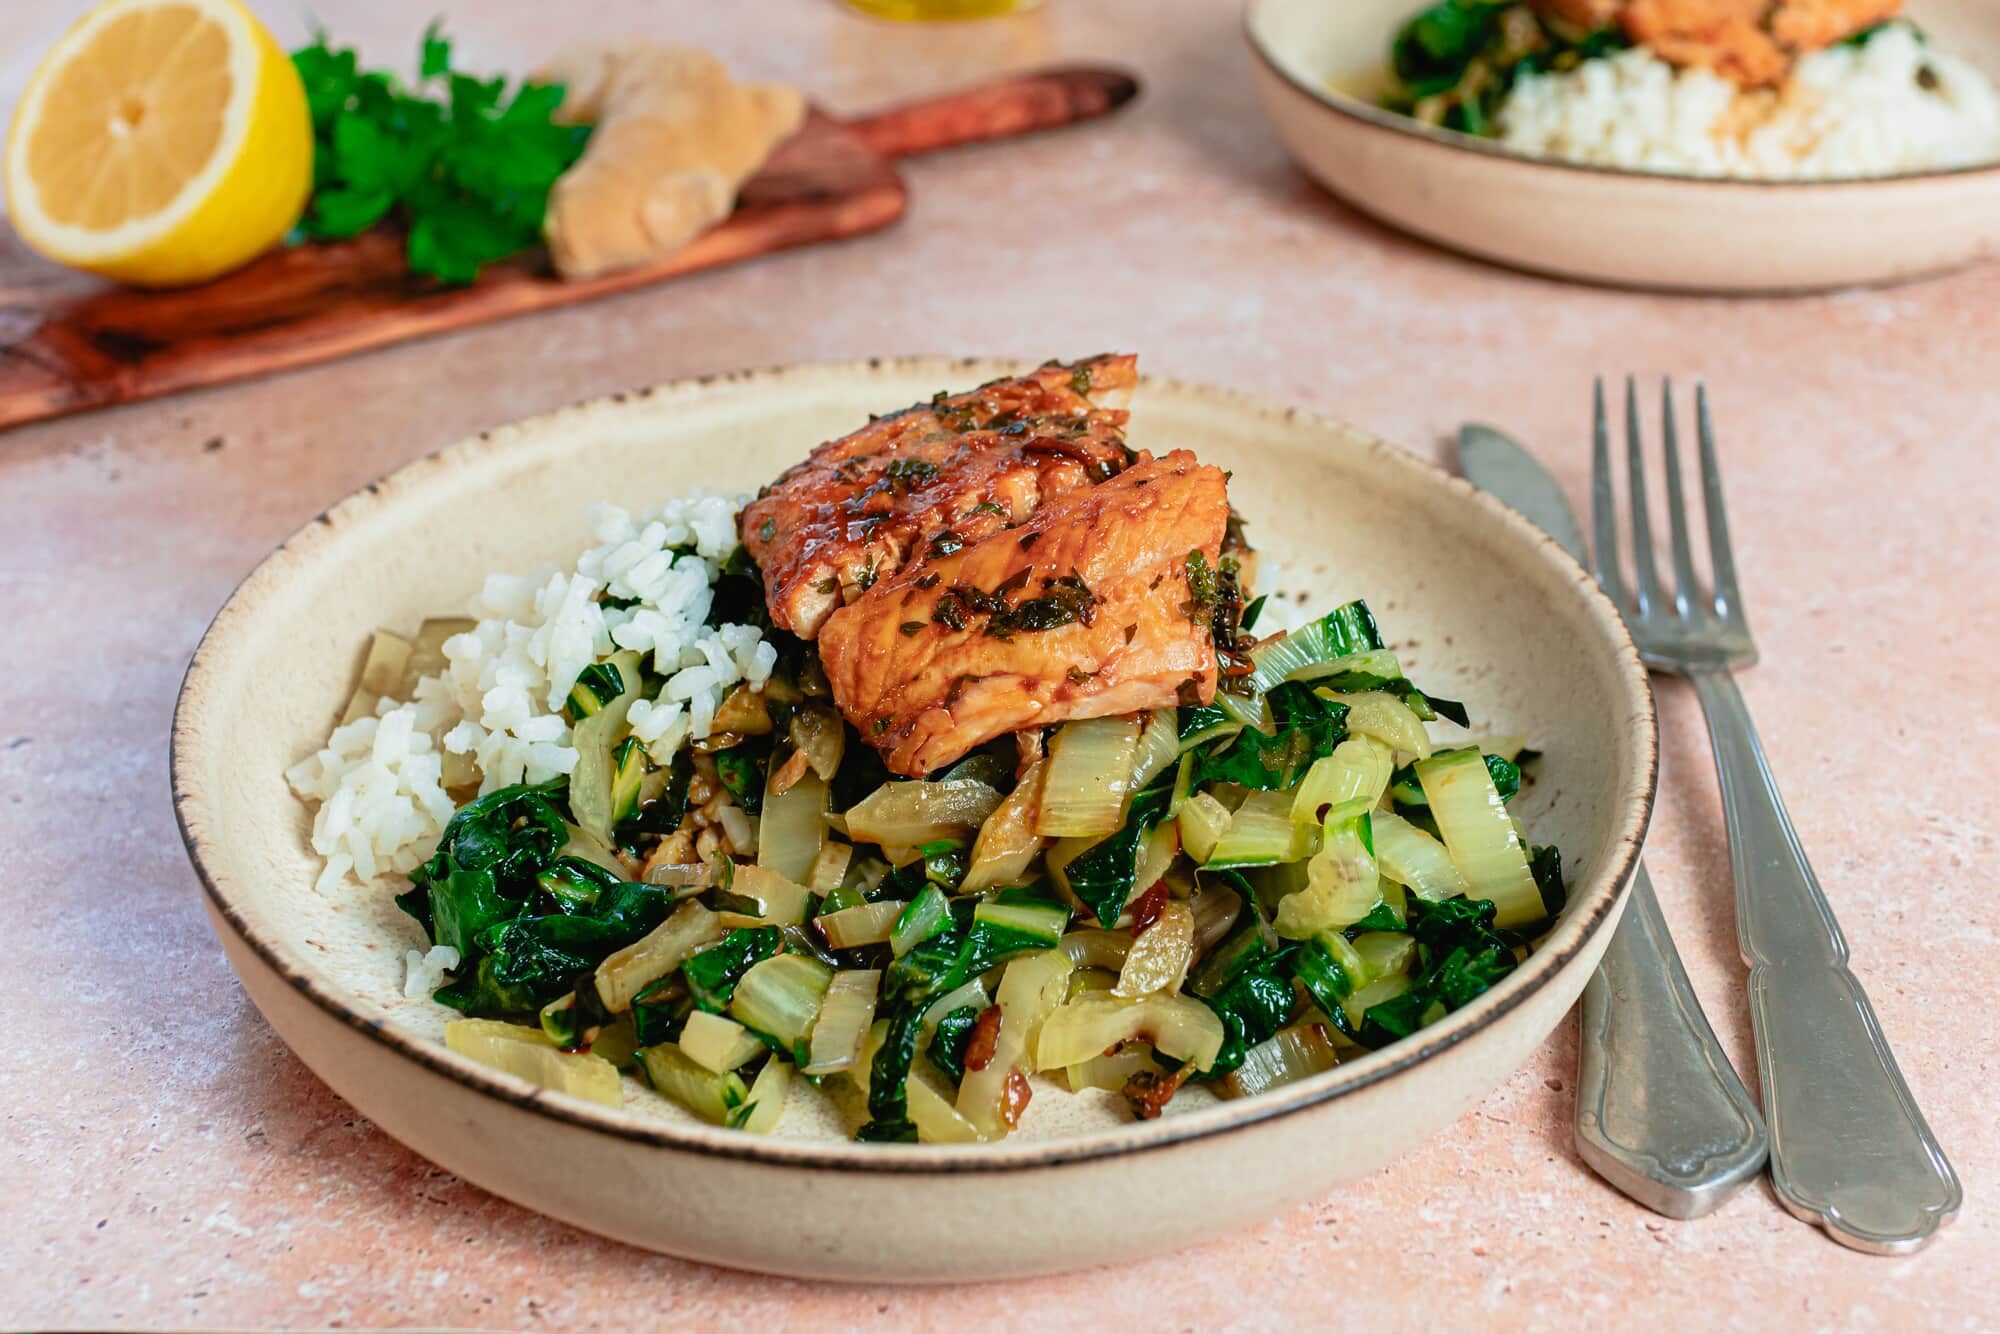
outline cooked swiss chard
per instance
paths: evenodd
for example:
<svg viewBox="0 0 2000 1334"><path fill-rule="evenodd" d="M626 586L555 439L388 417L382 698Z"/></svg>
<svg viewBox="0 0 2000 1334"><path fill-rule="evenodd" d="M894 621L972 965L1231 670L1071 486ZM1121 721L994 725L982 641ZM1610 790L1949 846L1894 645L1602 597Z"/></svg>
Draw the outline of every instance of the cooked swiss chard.
<svg viewBox="0 0 2000 1334"><path fill-rule="evenodd" d="M1434 746L1426 724L1466 721L1464 707L1412 685L1362 602L1257 642L1258 602L1243 606L1237 554L1190 564L1191 615L1214 619L1227 673L1214 703L1064 724L979 748L924 781L890 779L875 750L830 706L810 648L786 637L770 682L724 699L710 744L655 766L630 721L639 702L658 700L662 679L634 653L611 654L581 674L563 702L585 762L564 781L504 788L462 804L401 901L435 942L461 954L438 1000L497 1027L465 1032L461 1048L554 1086L607 1099L604 1068L622 1069L714 1124L767 1132L806 1083L852 1088L858 1138L972 1144L1012 1130L1044 1075L1081 1088L1121 1089L1137 1115L1155 1115L1188 1084L1227 1098L1262 1093L1411 1035L1504 980L1565 897L1560 854L1529 843L1515 816L1527 752L1518 738Z"/></svg>

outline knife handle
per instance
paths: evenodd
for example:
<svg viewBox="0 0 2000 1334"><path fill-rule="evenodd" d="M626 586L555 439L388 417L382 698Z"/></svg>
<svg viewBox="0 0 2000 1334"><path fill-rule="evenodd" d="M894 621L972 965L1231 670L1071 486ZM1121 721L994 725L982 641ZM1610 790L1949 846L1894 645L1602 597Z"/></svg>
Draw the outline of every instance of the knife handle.
<svg viewBox="0 0 2000 1334"><path fill-rule="evenodd" d="M1681 1220L1699 1217L1717 1209L1761 1169L1768 1155L1768 1137L1757 1108L1720 1046L1692 990L1642 862L1635 872L1630 903L1582 1000L1576 1140L1585 1162L1620 1190L1656 1212Z"/></svg>

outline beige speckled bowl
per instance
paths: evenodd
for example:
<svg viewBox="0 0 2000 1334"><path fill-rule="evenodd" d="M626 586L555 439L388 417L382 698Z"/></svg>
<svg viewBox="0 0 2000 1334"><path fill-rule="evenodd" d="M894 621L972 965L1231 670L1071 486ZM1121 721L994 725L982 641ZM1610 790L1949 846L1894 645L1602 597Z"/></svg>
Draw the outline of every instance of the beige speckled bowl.
<svg viewBox="0 0 2000 1334"><path fill-rule="evenodd" d="M1261 583L1322 607L1365 594L1419 680L1466 703L1495 730L1528 732L1547 752L1542 779L1522 800L1539 838L1559 843L1574 869L1571 905L1540 952L1494 991L1412 1040L1259 1099L1224 1104L1190 1091L1163 1120L1134 1124L1111 1095L1040 1088L1016 1136L986 1148L850 1144L828 1099L807 1089L768 1139L706 1127L631 1081L622 1111L548 1094L450 1053L439 1040L446 1010L401 996L402 952L421 938L381 889L315 893L307 811L289 794L280 771L318 744L345 700L369 631L455 611L487 571L574 557L588 504L608 495L634 506L700 485L748 489L868 415L1012 369L997 363L912 360L759 372L681 383L574 407L457 444L353 495L295 535L253 572L219 614L190 667L175 720L172 769L179 818L222 944L253 1000L303 1061L384 1130L444 1167L511 1200L638 1245L729 1265L806 1276L924 1281L1019 1275L1117 1260L1224 1232L1376 1168L1462 1113L1518 1066L1578 996L1610 934L1651 808L1657 739L1647 679L1615 613L1574 563L1520 517L1432 467L1343 426L1207 388L1147 381L1133 403L1132 440L1157 451L1186 446L1235 471L1231 494L1276 567Z"/></svg>
<svg viewBox="0 0 2000 1334"><path fill-rule="evenodd" d="M1308 174L1363 212L1441 245L1515 267L1589 281L1659 289L1736 293L1803 291L1897 281L1962 266L2000 253L2000 165L1857 181L1820 183L1729 181L1617 170L1528 156L1488 141L1420 125L1334 88L1354 86L1385 67L1393 34L1427 0L1248 0L1244 24L1261 101L1291 155ZM2000 80L2000 5L1990 0L1912 0L1906 11L1930 32L1934 44Z"/></svg>

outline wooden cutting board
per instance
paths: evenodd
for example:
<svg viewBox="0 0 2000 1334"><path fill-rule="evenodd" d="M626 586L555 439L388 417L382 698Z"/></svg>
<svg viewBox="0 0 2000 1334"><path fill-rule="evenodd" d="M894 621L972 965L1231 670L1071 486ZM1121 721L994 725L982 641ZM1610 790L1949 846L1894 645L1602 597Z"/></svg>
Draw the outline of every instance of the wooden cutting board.
<svg viewBox="0 0 2000 1334"><path fill-rule="evenodd" d="M325 361L366 349L573 303L798 246L849 237L887 226L903 214L908 196L894 159L1050 129L1106 115L1136 96L1137 80L1111 68L1065 67L1033 72L845 121L813 108L802 128L741 191L736 211L721 224L659 263L584 281L561 282L539 251L493 266L474 285L452 288L411 274L403 263L401 234L381 228L350 241L283 248L204 286L160 293L118 288L52 270L0 272L0 428Z"/></svg>

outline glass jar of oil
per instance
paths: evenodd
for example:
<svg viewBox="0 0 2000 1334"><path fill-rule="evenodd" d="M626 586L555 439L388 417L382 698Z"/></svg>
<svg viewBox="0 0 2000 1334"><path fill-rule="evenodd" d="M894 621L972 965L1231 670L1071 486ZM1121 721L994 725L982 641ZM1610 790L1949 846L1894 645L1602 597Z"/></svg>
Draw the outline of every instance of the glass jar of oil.
<svg viewBox="0 0 2000 1334"><path fill-rule="evenodd" d="M845 0L852 9L877 17L907 21L956 20L987 18L1034 9L1042 0Z"/></svg>

